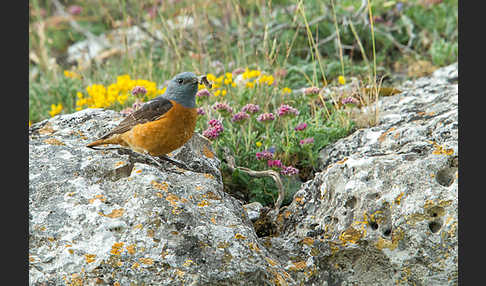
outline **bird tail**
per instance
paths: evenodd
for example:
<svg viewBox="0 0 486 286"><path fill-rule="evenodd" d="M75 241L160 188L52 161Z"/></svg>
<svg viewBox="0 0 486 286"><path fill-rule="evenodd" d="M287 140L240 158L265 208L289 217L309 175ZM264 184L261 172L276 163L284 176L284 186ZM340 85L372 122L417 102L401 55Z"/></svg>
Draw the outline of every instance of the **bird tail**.
<svg viewBox="0 0 486 286"><path fill-rule="evenodd" d="M93 147L105 144L119 144L124 145L122 141L121 139L120 141L120 137L115 135L116 136L111 136L107 138L101 138L90 143L86 145L86 147L94 149Z"/></svg>

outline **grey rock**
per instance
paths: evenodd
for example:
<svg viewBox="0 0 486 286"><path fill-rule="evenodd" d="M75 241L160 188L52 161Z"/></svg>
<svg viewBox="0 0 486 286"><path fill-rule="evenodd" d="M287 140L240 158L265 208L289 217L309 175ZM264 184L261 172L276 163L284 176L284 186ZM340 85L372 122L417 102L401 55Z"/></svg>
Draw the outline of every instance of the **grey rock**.
<svg viewBox="0 0 486 286"><path fill-rule="evenodd" d="M249 219L253 222L257 220L260 216L261 211L263 207L261 203L257 202L251 202L253 203L243 205L244 210L246 211Z"/></svg>
<svg viewBox="0 0 486 286"><path fill-rule="evenodd" d="M457 64L436 71L432 76L404 83L400 89L405 92L397 95L381 98L379 103L381 120L377 126L358 130L348 137L339 140L321 152L322 171L316 174L314 179L305 183L295 195L292 204L282 211L278 220L281 230L279 238L262 238L262 243L276 256L295 280L307 285L421 285L457 285L458 267L457 245L458 213L458 109Z"/></svg>
<svg viewBox="0 0 486 286"><path fill-rule="evenodd" d="M173 152L172 157L183 162L197 172L183 171L168 163L162 162L163 169L151 161L126 151L113 149L101 150L88 149L85 145L116 125L122 118L117 112L99 109L88 109L72 114L57 116L32 125L29 131L29 277L30 285L65 285L70 283L77 285L113 285L116 281L122 285L233 285L272 283L279 280L292 285L292 278L286 278L283 268L258 241L250 220L239 202L223 192L222 180L219 170L220 161L215 157L208 140L197 134L181 148Z"/></svg>
<svg viewBox="0 0 486 286"><path fill-rule="evenodd" d="M400 88L404 93L379 99L381 120L377 126L359 130L321 151L321 170L295 193L292 203L282 209L277 219L275 236L257 238L251 218L265 226L265 219L255 217L262 210L258 204L243 205L223 191L222 179L219 170L220 161L215 157L209 142L197 133L185 146L173 152L172 157L183 162L195 171L183 171L166 162L160 167L152 161L122 149L92 150L83 146L115 126L122 118L117 112L99 109L89 109L66 115L60 115L32 125L29 129L29 279L31 285L113 285L117 282L123 285L457 285L457 229L458 155L457 64L436 71L432 76L404 83Z"/></svg>

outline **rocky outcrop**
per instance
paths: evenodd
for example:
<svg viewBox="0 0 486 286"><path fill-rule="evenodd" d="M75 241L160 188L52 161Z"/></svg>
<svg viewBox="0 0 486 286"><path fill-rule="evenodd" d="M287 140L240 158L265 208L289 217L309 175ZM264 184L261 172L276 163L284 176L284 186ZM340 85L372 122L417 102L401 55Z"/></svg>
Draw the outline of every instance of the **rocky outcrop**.
<svg viewBox="0 0 486 286"><path fill-rule="evenodd" d="M184 146L171 154L172 158L182 161L194 171L182 170L166 162L160 163L162 167L147 158L122 149L91 150L84 145L115 126L122 118L116 111L89 109L66 115L60 115L32 125L29 131L29 279L31 285L328 285L457 285L457 229L458 155L457 64L434 72L433 76L406 83L400 88L404 93L380 99L381 121L377 126L359 130L321 151L322 170L296 193L291 204L280 211L277 236L258 238L251 221L256 219L255 211L262 209L259 205L242 206L239 201L224 193L219 167L220 162L215 156L209 142L197 134Z"/></svg>
<svg viewBox="0 0 486 286"><path fill-rule="evenodd" d="M215 156L207 140L196 134L185 146L175 151L172 157L185 163L198 172L184 171L166 163L161 164L167 167L164 171L152 161L121 150L93 150L83 146L113 127L121 118L118 113L99 109L88 109L72 114L59 116L33 125L30 129L29 152L29 276L31 285L110 285L236 285L270 283L284 279L285 272L258 240L248 216L239 202L223 192L223 188L219 170L219 161Z"/></svg>
<svg viewBox="0 0 486 286"><path fill-rule="evenodd" d="M264 239L262 243L273 253L297 281L303 281L305 285L456 285L458 272L457 264L458 196L458 105L457 64L437 71L431 77L405 83L401 88L404 92L398 95L380 99L381 122L377 126L359 130L321 151L322 172L316 174L314 179L305 183L295 195L292 204L281 213L279 219L282 229L279 237Z"/></svg>

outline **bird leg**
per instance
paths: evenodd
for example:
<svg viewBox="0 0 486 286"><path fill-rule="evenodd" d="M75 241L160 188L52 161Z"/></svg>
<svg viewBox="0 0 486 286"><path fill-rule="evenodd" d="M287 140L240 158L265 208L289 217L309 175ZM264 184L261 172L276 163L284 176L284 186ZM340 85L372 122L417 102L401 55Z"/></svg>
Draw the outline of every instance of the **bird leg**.
<svg viewBox="0 0 486 286"><path fill-rule="evenodd" d="M158 158L167 161L173 164L182 169L188 170L190 171L194 171L191 169L185 164L181 162L170 158L166 155L158 156Z"/></svg>

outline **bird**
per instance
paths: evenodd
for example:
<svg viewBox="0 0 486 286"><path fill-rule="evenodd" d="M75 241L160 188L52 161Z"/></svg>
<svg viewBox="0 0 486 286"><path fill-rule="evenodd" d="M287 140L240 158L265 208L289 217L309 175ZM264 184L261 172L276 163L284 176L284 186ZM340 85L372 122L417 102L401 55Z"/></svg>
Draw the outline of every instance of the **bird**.
<svg viewBox="0 0 486 286"><path fill-rule="evenodd" d="M130 114L115 127L98 139L85 146L94 149L93 147L105 144L115 144L129 148L138 153L167 160L185 169L189 169L180 162L168 158L167 154L183 146L193 135L198 117L195 103L195 99L199 84L203 84L211 88L211 84L207 79L205 75L198 77L193 72L182 72L173 77L169 82L165 93L149 101Z"/></svg>

